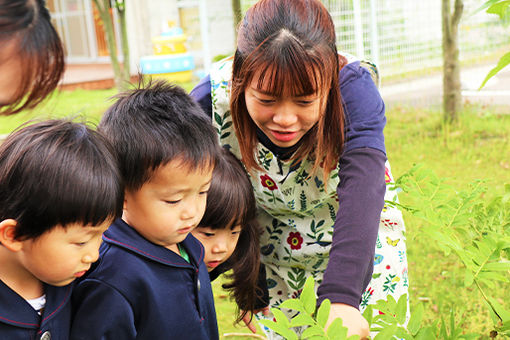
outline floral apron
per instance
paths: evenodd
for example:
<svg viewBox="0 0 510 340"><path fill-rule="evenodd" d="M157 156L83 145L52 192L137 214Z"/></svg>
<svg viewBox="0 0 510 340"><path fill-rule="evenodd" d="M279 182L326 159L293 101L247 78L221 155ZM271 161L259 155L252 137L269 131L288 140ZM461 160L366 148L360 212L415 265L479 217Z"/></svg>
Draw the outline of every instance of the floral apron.
<svg viewBox="0 0 510 340"><path fill-rule="evenodd" d="M338 169L331 171L327 186L323 181L323 173L321 168L313 177L309 176L313 164L309 159L304 160L297 166L291 166L291 161L281 161L259 142L256 151L257 162L263 170L253 170L249 177L253 185L258 209L258 218L263 231L261 239L261 261L266 265L267 279L271 307L277 306L286 299L298 297L308 276L314 276L316 283L315 288L321 283L328 261L335 219L341 197L337 197L336 190L338 183ZM396 300L408 291L407 264L403 221L401 212L396 208L385 205L382 212L375 252L374 270L372 279L362 296L360 310L391 294ZM211 88L213 123L217 131L221 144L228 147L239 158L241 157L238 143L233 127L229 105L229 85L232 69L232 58L215 63L211 72ZM386 190L385 200L392 201L396 198L396 191ZM386 183L393 181L389 165L386 161ZM377 70L373 65L365 63L371 74L377 75ZM269 338L276 338L272 332L264 327ZM354 60L351 56L346 56L350 62Z"/></svg>

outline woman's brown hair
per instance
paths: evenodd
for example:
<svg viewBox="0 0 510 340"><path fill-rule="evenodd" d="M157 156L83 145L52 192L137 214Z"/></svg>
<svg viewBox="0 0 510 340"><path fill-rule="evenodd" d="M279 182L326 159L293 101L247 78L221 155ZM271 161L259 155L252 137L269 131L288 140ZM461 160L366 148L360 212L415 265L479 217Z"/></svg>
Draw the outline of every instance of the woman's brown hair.
<svg viewBox="0 0 510 340"><path fill-rule="evenodd" d="M314 162L312 174L321 166L324 170L324 177L327 178L332 169L336 168L344 143L344 116L338 81L339 70L346 60L338 56L336 45L336 39L333 21L327 10L319 0L261 0L248 10L244 19L240 25L238 35L238 44L234 57L231 96L231 113L243 161L248 170L260 168L255 159L255 148L257 144L256 127L247 110L245 100L245 91L255 76L259 76L258 83L259 88L264 84L270 84L270 89L264 88L265 93L269 90L277 98L285 92L296 96L317 93L321 96L327 96L327 101L321 107L322 112L318 122L305 135L292 159L298 162L309 156Z"/></svg>
<svg viewBox="0 0 510 340"><path fill-rule="evenodd" d="M18 46L13 54L19 57L24 66L19 88L15 91L15 97L6 105L0 109L0 115L9 115L19 112L24 109L30 109L34 107L47 97L57 86L64 72L64 49L61 41L51 22L49 11L45 6L43 0L0 0L0 45L13 41Z"/></svg>

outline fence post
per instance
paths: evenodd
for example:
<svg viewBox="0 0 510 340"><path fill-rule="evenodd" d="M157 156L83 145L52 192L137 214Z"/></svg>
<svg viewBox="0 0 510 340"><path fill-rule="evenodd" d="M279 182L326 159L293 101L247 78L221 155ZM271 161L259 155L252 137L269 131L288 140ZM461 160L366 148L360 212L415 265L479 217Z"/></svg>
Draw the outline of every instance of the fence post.
<svg viewBox="0 0 510 340"><path fill-rule="evenodd" d="M206 2L208 0L199 0L199 9L200 25L200 29L202 41L203 60L204 70L205 74L209 73L211 65L211 53L210 49L209 28L209 21Z"/></svg>
<svg viewBox="0 0 510 340"><path fill-rule="evenodd" d="M354 27L355 33L356 53L357 57L361 59L364 58L364 46L362 18L361 12L360 1L358 0L353 0Z"/></svg>
<svg viewBox="0 0 510 340"><path fill-rule="evenodd" d="M371 35L370 33L371 56L371 60L379 67L379 40L378 42L379 36L378 32L377 11L376 0L370 0L370 29Z"/></svg>

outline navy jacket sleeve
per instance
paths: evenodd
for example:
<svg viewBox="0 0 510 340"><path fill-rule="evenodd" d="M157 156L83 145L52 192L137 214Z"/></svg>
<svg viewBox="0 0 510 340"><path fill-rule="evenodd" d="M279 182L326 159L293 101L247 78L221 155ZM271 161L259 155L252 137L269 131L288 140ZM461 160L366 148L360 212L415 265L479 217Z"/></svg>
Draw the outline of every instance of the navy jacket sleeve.
<svg viewBox="0 0 510 340"><path fill-rule="evenodd" d="M358 308L362 293L370 281L372 274L375 248L381 211L384 203L385 184L384 177L385 155L380 151L370 148L358 148L345 152L340 161L340 183L337 189L338 196L341 197L334 228L333 238L328 265L322 283L318 289L318 302L320 303L327 298L333 303L344 303Z"/></svg>
<svg viewBox="0 0 510 340"><path fill-rule="evenodd" d="M136 339L137 333L135 328L135 324L133 311L127 300L114 288L99 281L95 280L89 280L81 283L75 290L73 296L73 319L70 340L76 340L80 339L87 340L99 340Z"/></svg>
<svg viewBox="0 0 510 340"><path fill-rule="evenodd" d="M190 93L190 96L195 99L209 118L213 117L212 116L212 105L211 92L210 75L207 76L200 80L199 84L194 87Z"/></svg>
<svg viewBox="0 0 510 340"><path fill-rule="evenodd" d="M334 303L344 303L358 308L363 292L370 281L373 270L374 255L381 211L384 204L385 185L384 176L386 159L383 130L386 122L384 103L368 71L360 65L358 61L344 67L340 73L340 86L346 120L346 145L339 163L339 176L340 180L337 191L340 202L334 227L333 240L328 264L322 284L318 287L318 303L327 298Z"/></svg>
<svg viewBox="0 0 510 340"><path fill-rule="evenodd" d="M386 123L385 110L385 106L377 88L373 81L369 72L357 62L354 62L345 66L341 71L339 76L340 80L340 89L345 115L345 135L346 139L345 152L357 148L367 147L377 149L386 154L383 131Z"/></svg>

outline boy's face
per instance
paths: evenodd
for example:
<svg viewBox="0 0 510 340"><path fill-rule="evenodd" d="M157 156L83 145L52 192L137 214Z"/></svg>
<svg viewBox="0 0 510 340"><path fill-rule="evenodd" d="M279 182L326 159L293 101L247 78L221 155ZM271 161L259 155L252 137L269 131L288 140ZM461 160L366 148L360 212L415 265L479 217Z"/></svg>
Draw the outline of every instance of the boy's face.
<svg viewBox="0 0 510 340"><path fill-rule="evenodd" d="M139 190L133 191L126 190L124 205L123 220L149 241L177 252L177 244L183 241L187 236L199 223L205 211L207 193L209 189L212 176L212 168L191 170L188 166L179 160L174 160L156 169L150 180L143 184Z"/></svg>
<svg viewBox="0 0 510 340"><path fill-rule="evenodd" d="M102 238L102 234L113 221L109 220L97 226L85 226L77 223L69 225L65 228L58 226L46 232L36 239L29 239L21 241L22 247L18 254L19 260L23 267L35 277L41 281L54 286L64 286L81 276L90 268L91 264L97 260L99 256L99 248Z"/></svg>
<svg viewBox="0 0 510 340"><path fill-rule="evenodd" d="M233 228L215 229L208 227L199 227L193 231L193 235L203 244L205 251L204 261L209 272L216 268L219 265L227 260L233 253L236 247L241 231L241 227L238 225Z"/></svg>

